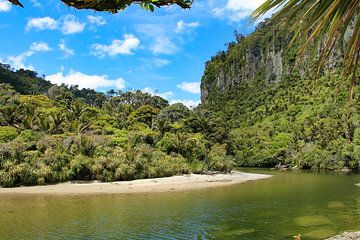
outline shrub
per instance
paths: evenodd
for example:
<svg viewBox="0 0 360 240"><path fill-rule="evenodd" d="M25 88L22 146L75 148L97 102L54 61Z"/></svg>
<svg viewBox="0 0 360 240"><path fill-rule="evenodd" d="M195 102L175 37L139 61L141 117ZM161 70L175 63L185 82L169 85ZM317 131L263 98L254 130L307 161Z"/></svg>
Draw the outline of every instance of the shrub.
<svg viewBox="0 0 360 240"><path fill-rule="evenodd" d="M18 136L18 132L17 132L16 128L11 127L7 126L0 126L0 143L5 143L10 141L14 139Z"/></svg>
<svg viewBox="0 0 360 240"><path fill-rule="evenodd" d="M227 172L231 172L231 171L235 165L234 158L232 157L227 155L226 144L222 144L222 145L217 144L212 147L208 156L209 164L208 163L209 170L213 170Z"/></svg>
<svg viewBox="0 0 360 240"><path fill-rule="evenodd" d="M22 131L18 137L19 139L20 137L20 140L27 142L37 141L41 138L41 134L38 132L37 132L30 130L25 130L23 131Z"/></svg>
<svg viewBox="0 0 360 240"><path fill-rule="evenodd" d="M90 180L92 175L92 170L91 172L92 167L91 160L88 158L82 155L76 155L73 160L70 161L69 177L73 180Z"/></svg>

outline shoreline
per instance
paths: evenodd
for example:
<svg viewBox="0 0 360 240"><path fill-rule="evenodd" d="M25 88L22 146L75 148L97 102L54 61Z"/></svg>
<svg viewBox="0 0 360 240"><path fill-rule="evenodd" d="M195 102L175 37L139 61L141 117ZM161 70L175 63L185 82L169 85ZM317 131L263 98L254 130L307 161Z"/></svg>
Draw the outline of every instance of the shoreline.
<svg viewBox="0 0 360 240"><path fill-rule="evenodd" d="M13 188L0 188L0 195L21 194L63 195L110 194L120 194L143 193L150 193L173 192L186 191L209 188L233 185L251 181L270 178L272 175L237 172L233 172L229 174L220 174L208 175L192 174L177 176L149 179L143 179L128 181L122 181L105 183L96 181L83 183L73 183L69 182L52 185L38 186L24 186Z"/></svg>

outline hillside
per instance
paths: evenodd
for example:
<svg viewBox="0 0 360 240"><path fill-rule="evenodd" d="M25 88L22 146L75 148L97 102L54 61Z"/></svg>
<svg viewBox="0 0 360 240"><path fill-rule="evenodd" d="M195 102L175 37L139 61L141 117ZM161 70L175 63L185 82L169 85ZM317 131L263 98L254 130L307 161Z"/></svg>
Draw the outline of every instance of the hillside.
<svg viewBox="0 0 360 240"><path fill-rule="evenodd" d="M355 98L350 105L348 101L348 81L341 76L341 61L344 50L345 43L337 43L335 52L319 75L315 74L317 57L321 51L321 47L308 50L302 58L297 59L298 44L288 45L293 35L285 31L280 31L266 21L260 25L254 33L247 37L236 36L237 42L230 43L227 52L220 52L207 63L205 72L201 84L201 94L203 115L215 116L228 124L229 138L229 152L235 156L237 163L241 166L264 166L269 167L281 163L301 168L326 169L338 169L344 167L358 168L360 163L360 107L359 88L357 84Z"/></svg>

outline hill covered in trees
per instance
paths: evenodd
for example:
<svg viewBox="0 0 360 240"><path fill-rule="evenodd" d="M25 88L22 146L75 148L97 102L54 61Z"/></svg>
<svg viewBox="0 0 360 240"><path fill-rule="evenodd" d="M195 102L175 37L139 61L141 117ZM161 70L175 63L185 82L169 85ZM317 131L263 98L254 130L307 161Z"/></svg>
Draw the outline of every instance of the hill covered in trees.
<svg viewBox="0 0 360 240"><path fill-rule="evenodd" d="M322 44L313 43L312 47L300 59L297 55L300 44L296 42L289 46L290 41L294 36L285 29L280 30L273 26L269 21L260 24L257 30L246 38L240 35L235 36L237 41L229 44L227 51L220 52L207 63L201 86L202 100L202 107L208 115L215 116L228 124L229 151L239 166L260 166L270 167L280 163L300 168L325 169L339 169L343 167L348 167L358 169L360 164L360 101L359 72L356 77L357 81L355 86L353 99L349 102L350 81L342 77L343 67L342 61L350 32L344 42L339 42L334 46L335 51L326 63L322 72L318 73L316 68L319 57L323 51Z"/></svg>
<svg viewBox="0 0 360 240"><path fill-rule="evenodd" d="M28 70L12 70L10 66L2 64L0 68L0 185L7 186L43 184L71 180L93 180L109 181L168 176L185 173L202 173L209 170L228 171L238 166L272 167L280 163L299 168L324 169L340 169L346 166L357 170L360 165L360 90L357 85L352 103L348 101L349 83L341 77L342 65L340 60L344 50L339 43L338 50L328 62L324 71L317 76L313 68L320 50L307 53L300 60L296 60L297 44L287 47L291 37L287 32L278 30L266 21L261 24L255 32L247 37L236 34L236 42L229 43L227 51L220 52L207 63L201 86L202 104L192 111L180 103L171 105L165 99L139 91L99 93L91 89L80 89L76 86L54 85Z"/></svg>

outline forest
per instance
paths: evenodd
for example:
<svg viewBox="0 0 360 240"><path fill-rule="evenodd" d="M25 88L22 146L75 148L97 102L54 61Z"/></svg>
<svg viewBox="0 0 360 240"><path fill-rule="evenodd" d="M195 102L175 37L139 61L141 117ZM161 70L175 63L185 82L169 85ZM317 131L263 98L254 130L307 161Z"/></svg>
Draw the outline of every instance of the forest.
<svg viewBox="0 0 360 240"><path fill-rule="evenodd" d="M21 184L28 185L51 183L72 180L94 180L109 181L170 176L190 172L199 173L209 170L230 171L234 165L233 157L226 156L227 146L221 140L226 131L217 119L203 119L182 104L169 105L167 100L138 91L118 92L112 90L105 94L88 89L79 90L76 86L56 86L38 77L36 72L22 70L14 71L7 65L1 65L0 104L0 185L9 187Z"/></svg>
<svg viewBox="0 0 360 240"><path fill-rule="evenodd" d="M277 82L275 74L268 74L266 69L260 68L251 80L240 82L226 90L211 86L207 97L196 109L189 109L181 103L170 105L166 99L136 90L124 92L113 90L103 93L90 89L81 89L77 86L54 85L35 72L23 69L15 70L6 64L0 64L0 185L7 187L22 185L40 185L75 180L88 180L113 181L172 176L187 173L206 173L210 171L229 172L236 167L262 167L271 168L279 164L295 169L336 170L344 168L360 169L360 86L355 86L353 100L349 101L349 83L343 79L339 65L316 76L309 67L306 74L301 74L300 68L294 67ZM202 83L202 87L217 78L222 69L231 69L232 64L245 65L242 55L248 49L257 52L265 51L264 46L271 41L273 35L269 24L261 24L255 32L247 37L236 35L236 42L229 43L226 51L220 52L207 63ZM293 48L288 48L282 56L283 61L293 67L296 55ZM278 33L275 49L287 45L284 36ZM310 66L313 61L306 61Z"/></svg>

